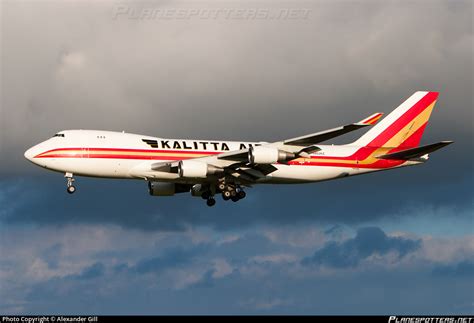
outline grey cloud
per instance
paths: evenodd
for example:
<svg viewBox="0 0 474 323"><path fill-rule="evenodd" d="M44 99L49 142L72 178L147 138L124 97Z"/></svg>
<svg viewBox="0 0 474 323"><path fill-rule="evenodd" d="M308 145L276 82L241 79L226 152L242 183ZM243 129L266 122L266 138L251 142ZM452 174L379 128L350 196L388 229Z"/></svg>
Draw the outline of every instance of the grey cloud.
<svg viewBox="0 0 474 323"><path fill-rule="evenodd" d="M472 306L467 304L472 298L473 279L458 277L454 280L441 277L434 282L427 271L407 272L402 270L392 271L377 271L339 276L294 277L279 268L275 268L263 276L253 277L237 273L203 284L196 283L183 290L175 290L167 288L150 279L138 279L134 276L110 275L107 279L93 285L78 281L54 280L31 286L31 291L22 313L48 312L60 308L62 314L71 314L79 312L101 314L236 314L357 314L383 314L389 312L401 312L415 315L420 312L433 315L460 314L469 314L472 310ZM271 299L289 299L293 301L262 307L257 305ZM97 290L98 286L107 292L91 294L89 290ZM69 286L70 292L64 292L65 286ZM122 285L125 279L129 284Z"/></svg>
<svg viewBox="0 0 474 323"><path fill-rule="evenodd" d="M58 268L58 261L61 255L62 246L60 243L56 243L42 252L42 259L46 261L48 265L48 267L54 269Z"/></svg>
<svg viewBox="0 0 474 323"><path fill-rule="evenodd" d="M374 255L385 255L391 252L395 252L399 259L416 250L421 247L421 240L413 240L400 237L393 237L387 236L379 227L366 227L358 230L356 236L343 242L329 242L323 247L311 256L302 260L302 264L307 266L316 265L323 265L331 267L340 268L356 267L362 261Z"/></svg>
<svg viewBox="0 0 474 323"><path fill-rule="evenodd" d="M470 275L463 274L464 270L456 270L446 274L430 275L432 267L416 261L386 268L372 267L365 271L354 271L349 268L342 268L345 272L331 271L321 274L305 268L301 269L297 262L261 263L251 262L251 254L271 254L295 249L287 245L277 243L270 246L250 243L263 232L237 232L243 241L249 238L249 243L240 242L240 248L232 248L232 244L220 244L216 238L204 246L185 250L179 247L162 250L159 257L153 256L154 251L150 249L134 262L128 264L114 265L117 255L104 257L103 261L89 265L79 270L77 274L30 283L24 293L22 313L45 312L60 308L63 314L82 312L101 314L161 314L222 313L262 314L267 313L327 314L338 313L379 314L390 312L418 313L422 311L429 314L444 313L469 313L472 308L463 304L472 299L473 282ZM393 247L403 253L411 252L410 243L400 238L389 237L377 228L366 228L359 231L358 236L365 236L340 242L340 246L347 243L357 244L357 249L369 254L374 248L371 242L380 242L375 249L385 252ZM221 247L227 259L240 259L243 254L247 255L242 262L233 262L233 271L229 274L216 278L212 262ZM183 288L173 288L169 280L175 280L179 271L187 272L191 275L201 272L196 280ZM124 230L122 239L128 241L134 237ZM163 268L180 268L164 274ZM460 267L456 264L445 263L446 267ZM157 273L151 276L143 273ZM137 270L141 265L144 271Z"/></svg>
<svg viewBox="0 0 474 323"><path fill-rule="evenodd" d="M196 255L203 251L203 248L199 247L190 250L186 250L179 248L165 251L163 255L147 259L142 260L131 269L140 274L150 273L151 272L158 273L162 271L170 268L174 268L180 266L190 263Z"/></svg>
<svg viewBox="0 0 474 323"><path fill-rule="evenodd" d="M121 273L125 272L129 269L129 265L126 263L120 263L112 267L114 273Z"/></svg>
<svg viewBox="0 0 474 323"><path fill-rule="evenodd" d="M190 288L211 288L215 286L215 279L212 275L216 272L215 271L214 269L209 269L211 270L206 271L201 279L197 282L191 285Z"/></svg>
<svg viewBox="0 0 474 323"><path fill-rule="evenodd" d="M125 181L121 182L83 178L77 179L78 192L73 196L66 194L62 176L57 176L54 181L46 178L32 179L21 181L1 181L6 189L0 188L0 194L4 194L3 210L0 214L0 223L11 224L65 225L72 224L114 224L124 228L135 228L147 231L182 231L191 226L202 225L224 230L229 230L261 224L285 225L298 223L343 224L362 224L390 216L392 220L413 215L412 209L419 210L428 207L433 209L449 207L450 211L442 213L444 217L462 218L468 216L472 208L471 179L467 178L460 182L449 184L430 185L424 181L413 180L410 176L417 171L414 167L405 169L336 181L296 186L258 186L248 190L248 197L238 203L229 204L218 197L217 206L209 209L202 200L186 194L162 198L149 196L144 182ZM315 201L317 206L308 208L308 201ZM404 171L407 177L399 175Z"/></svg>
<svg viewBox="0 0 474 323"><path fill-rule="evenodd" d="M70 226L63 235L58 228L38 228L39 233L28 235L28 243L9 243L9 252L0 261L2 272L9 279L2 279L0 305L2 309L16 308L15 313L30 313L59 311L63 314L82 312L88 313L107 314L242 313L289 313L312 314L348 313L374 314L389 311L416 313L422 310L427 313L469 313L470 307L456 307L472 299L472 275L465 274L463 262L469 263L470 252L453 262L445 261L434 264L421 252L414 252L402 262L392 263L390 259L381 259L391 266L368 266L364 271L345 268L320 272L300 264L308 249L296 247L288 241L272 242L264 237L268 227L252 227L245 231L237 230L229 233L238 237L234 242L222 243L222 232L200 228L194 228L196 234L206 234L208 239L191 242L184 239L181 233L158 234L163 237L154 244L151 238L155 233L148 232L137 234L136 230L118 230L102 225L82 227L79 231L76 226ZM407 241L386 235L377 228L362 229L358 234L366 237L337 241L340 246L350 243L367 254L376 249L381 253L394 248L408 254L416 238ZM31 259L39 257L46 261L56 251L58 268L52 271L37 270L31 277ZM271 257L276 254L292 254L296 261L270 262L254 261L255 255ZM225 260L232 269L221 276L216 266L216 259ZM8 237L28 234L30 230L10 227ZM91 231L99 233L101 243L86 244ZM433 274L433 268L442 267L462 269L451 270L448 274ZM284 231L306 232L303 226L286 226ZM452 243L454 253L463 250L464 244ZM73 246L75 254L63 253ZM137 236L146 235L145 239L137 241ZM103 242L117 239L121 242L109 243ZM279 299L292 302L272 302ZM256 304L276 305L261 307ZM17 308L10 304L21 304ZM132 253L122 252L133 249ZM57 252L60 244L62 252ZM399 294L407 295L400 299Z"/></svg>
<svg viewBox="0 0 474 323"><path fill-rule="evenodd" d="M474 262L469 260L465 260L460 262L456 264L444 265L439 265L433 269L433 274L439 276L458 277L463 276L470 277L474 276Z"/></svg>
<svg viewBox="0 0 474 323"><path fill-rule="evenodd" d="M34 314L48 312L114 314L203 314L207 313L384 314L388 312L443 314L472 313L472 262L456 258L457 263L418 264L406 269L400 261L395 267L354 271L350 269L369 255L391 253L418 257L419 240L392 237L372 227L343 242L337 229L326 232L334 240L308 258L309 250L272 242L258 233L265 225L289 231L295 226L368 226L374 221L383 228L384 218L411 217L410 209L447 207L450 211L442 216L449 219L472 214L473 96L472 1L358 2L292 2L284 5L311 9L307 20L284 21L212 20L153 20L111 19L115 2L16 2L7 0L2 3L2 42L0 96L0 224L5 231L25 228L15 239L37 245L51 238L49 246L29 253L0 236L3 256L0 262L1 279L0 311L11 313ZM422 142L452 139L457 143L436 154L423 166L317 184L252 188L245 200L232 205L219 200L216 208L208 209L201 200L182 195L171 198L148 197L145 182L103 180L78 178L78 192L73 196L66 195L63 175L45 172L23 159L23 151L60 129L91 128L141 133L158 136L256 140L275 140L320 130L356 120L375 111L389 112L415 90L438 90L441 94ZM69 228L85 237L75 250L82 248L89 227L103 228L119 228L120 241L105 248L94 240L94 248L68 259L67 246L58 234ZM212 238L232 232L240 237L232 243L208 244L192 249L193 242L182 235L190 229ZM219 2L172 3L164 2L129 3L131 7L177 6L228 6ZM175 277L174 267L196 276L186 288L176 290L167 279ZM236 268L231 274L216 279L212 262L220 257ZM296 262L251 262L252 256L294 254ZM323 277L310 267L300 265L299 261L324 264L339 269ZM274 7L281 3L262 2L240 6ZM30 272L30 262L34 257L42 267ZM51 229L55 233L41 237L33 233ZM359 133L338 139L335 143L349 141ZM153 237L164 234L169 236L164 241Z"/></svg>
<svg viewBox="0 0 474 323"><path fill-rule="evenodd" d="M88 267L85 268L80 274L76 275L72 275L71 278L82 280L92 279L100 277L100 276L104 275L105 269L105 267L103 263L97 262Z"/></svg>
<svg viewBox="0 0 474 323"><path fill-rule="evenodd" d="M274 20L155 20L111 19L116 3L18 3L11 1L4 4L3 54L2 59L2 125L0 133L3 166L22 171L32 169L20 162L24 150L62 128L94 128L142 133L166 137L183 137L266 140L276 140L334 126L379 110L387 112L415 90L432 89L442 93L425 140L452 139L472 147L472 7L471 1L446 2L376 3L295 2L284 6L310 9L309 19L288 21ZM177 2L176 7L225 7L229 5L210 1L193 4ZM171 4L160 2L128 4L132 7L165 7ZM278 8L281 4L262 2L254 5L240 4L244 7ZM467 150L453 147L454 156ZM454 158L466 166L465 158Z"/></svg>
<svg viewBox="0 0 474 323"><path fill-rule="evenodd" d="M125 227L153 230L182 231L189 225L206 225L227 229L261 223L283 224L308 221L360 223L398 212L401 205L451 205L463 209L471 207L472 157L472 27L471 2L443 2L399 4L391 3L296 3L287 6L311 8L309 19L290 21L218 21L204 20L138 21L131 19L111 19L114 3L88 4L66 3L27 3L6 2L4 19L2 67L2 109L0 133L0 178L5 185L18 187L0 196L4 206L0 211L1 221L12 223L64 224L73 223L113 223ZM245 201L229 205L220 201L214 210L207 209L200 200L188 201L189 196L160 199L147 196L144 182L102 181L78 178L78 196L59 195L64 186L61 175L46 172L23 159L23 151L62 128L93 128L125 131L168 137L184 137L262 140L274 140L310 132L353 121L375 111L388 112L414 91L420 89L440 90L441 95L423 140L427 142L454 138L455 144L436 154L423 166L331 182L309 185L252 189ZM164 2L134 4L130 6L167 6ZM316 199L319 207L306 210L307 203ZM213 1L196 4L201 7L222 5ZM15 183L20 173L29 176L21 183ZM264 2L257 5L265 8L279 5ZM344 203L326 203L339 197ZM346 205L355 206L349 214ZM351 135L337 142L350 141Z"/></svg>

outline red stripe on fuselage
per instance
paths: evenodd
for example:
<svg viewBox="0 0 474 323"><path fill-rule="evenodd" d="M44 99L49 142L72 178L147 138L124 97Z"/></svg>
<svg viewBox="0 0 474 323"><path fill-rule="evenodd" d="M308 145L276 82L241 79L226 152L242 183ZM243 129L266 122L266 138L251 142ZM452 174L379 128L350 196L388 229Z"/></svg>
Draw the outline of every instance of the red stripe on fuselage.
<svg viewBox="0 0 474 323"><path fill-rule="evenodd" d="M73 155L61 154L53 154L53 155L34 157L37 158L79 158L90 159L94 158L109 159L124 159L147 160L180 160L194 158L191 156L186 157L164 156L157 156L149 155L151 156L141 155L129 155L107 154L98 154L94 155L88 154L77 154Z"/></svg>
<svg viewBox="0 0 474 323"><path fill-rule="evenodd" d="M372 141L368 146L359 148L356 152L349 156L342 157L330 156L312 156L308 159L311 159L351 160L355 162L350 164L343 163L319 161L289 162L290 165L327 166L357 168L387 168L397 166L405 162L404 161L392 160L379 160L370 164L360 164L356 161L361 161L367 158L376 150L381 147L374 146L374 143L381 142L385 143L402 129L414 118L426 109L437 97L437 93L430 92ZM34 158L90 158L113 159L157 160L181 160L190 158L194 158L193 155L203 155L208 156L223 153L218 151L211 152L207 151L183 150L143 149L110 148L57 148L39 154ZM425 123L398 147L394 147L389 153L398 151L418 145L422 134L427 124ZM96 152L112 152L143 153L150 153L150 155L116 154L111 153L107 154L99 154ZM191 155L189 157L177 156L158 156L153 154L161 154L159 153ZM65 153L51 154L56 151L77 151L82 152L77 154L63 154Z"/></svg>
<svg viewBox="0 0 474 323"><path fill-rule="evenodd" d="M332 167L353 168L378 169L389 168L401 165L406 161L402 160L386 160L380 159L373 163L369 164L359 164L355 161L350 164L345 163L329 162L317 162L309 161L301 163L295 162L291 162L288 164L292 165L299 166L297 165L304 166L328 166Z"/></svg>
<svg viewBox="0 0 474 323"><path fill-rule="evenodd" d="M42 157L42 155L57 151L87 151L91 152L102 151L113 151L126 152L149 153L177 153L198 154L217 154L222 152L217 151L211 152L207 151L185 150L172 150L152 149L154 150L146 149L138 149L116 148L58 148L56 149L49 150L35 156L35 158Z"/></svg>

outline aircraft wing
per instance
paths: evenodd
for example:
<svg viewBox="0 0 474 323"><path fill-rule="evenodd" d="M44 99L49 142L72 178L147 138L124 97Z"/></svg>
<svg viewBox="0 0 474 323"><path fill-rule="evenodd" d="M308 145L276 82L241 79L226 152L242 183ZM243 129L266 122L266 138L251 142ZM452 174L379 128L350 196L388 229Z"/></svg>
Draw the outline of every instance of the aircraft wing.
<svg viewBox="0 0 474 323"><path fill-rule="evenodd" d="M372 125L376 123L380 119L383 114L381 113L376 113L358 122L327 130L294 138L289 139L282 141L286 145L303 146L307 146L317 144L358 129Z"/></svg>
<svg viewBox="0 0 474 323"><path fill-rule="evenodd" d="M306 156L321 149L315 145L320 143L355 130L375 124L381 117L383 113L376 113L358 122L327 130L298 137L271 143L262 143L259 147L272 149L278 149L288 156L286 162L293 159ZM192 160L201 161L213 166L223 169L225 174L239 179L239 181L250 184L255 182L278 169L270 164L253 163L249 162L249 150L261 148L247 148L211 156L201 157ZM174 173L178 173L178 162L166 162L164 163L156 163L151 165L152 171Z"/></svg>
<svg viewBox="0 0 474 323"><path fill-rule="evenodd" d="M306 135L272 143L264 144L261 146L274 147L292 153L303 154L300 156L304 157L321 149L314 145L353 131L362 128L375 124L382 116L382 113L376 113L358 122L311 134ZM227 152L219 155L218 158L223 160L246 161L250 149L240 149L242 150Z"/></svg>
<svg viewBox="0 0 474 323"><path fill-rule="evenodd" d="M293 159L301 157L305 157L321 149L315 145L320 143L355 130L375 124L382 116L383 113L376 113L358 122L327 130L285 140L271 143L264 143L259 147L276 148L289 154L289 156L293 155ZM248 148L224 153L210 157L204 157L199 159L205 160L214 166L224 168L227 173L237 177L251 181L255 181L275 171L277 168L269 164L257 164L249 162L249 151L254 148Z"/></svg>

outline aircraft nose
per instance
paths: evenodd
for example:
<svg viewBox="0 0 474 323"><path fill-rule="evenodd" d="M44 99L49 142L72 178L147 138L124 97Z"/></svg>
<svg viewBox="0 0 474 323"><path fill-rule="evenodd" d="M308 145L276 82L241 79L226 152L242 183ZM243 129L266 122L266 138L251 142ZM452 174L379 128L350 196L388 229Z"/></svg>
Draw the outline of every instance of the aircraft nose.
<svg viewBox="0 0 474 323"><path fill-rule="evenodd" d="M30 161L32 161L34 157L36 154L35 155L36 146L35 146L25 151L24 156L24 157Z"/></svg>

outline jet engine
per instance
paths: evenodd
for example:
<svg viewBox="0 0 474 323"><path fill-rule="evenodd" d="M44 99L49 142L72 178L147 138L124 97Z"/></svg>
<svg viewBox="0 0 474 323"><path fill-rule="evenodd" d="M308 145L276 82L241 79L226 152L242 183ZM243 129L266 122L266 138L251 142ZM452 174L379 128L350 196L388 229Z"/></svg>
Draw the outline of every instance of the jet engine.
<svg viewBox="0 0 474 323"><path fill-rule="evenodd" d="M180 177L193 178L205 178L209 175L215 175L223 173L223 169L208 164L203 162L192 160L181 160L178 165L178 173Z"/></svg>
<svg viewBox="0 0 474 323"><path fill-rule="evenodd" d="M248 155L248 159L251 164L271 164L279 162L285 162L295 158L295 154L283 151L276 148L255 146L257 147L250 147Z"/></svg>
<svg viewBox="0 0 474 323"><path fill-rule="evenodd" d="M153 196L171 196L176 194L177 193L189 192L190 190L190 186L186 185L178 184L167 182L154 182L150 181L149 183L148 181L149 194Z"/></svg>

